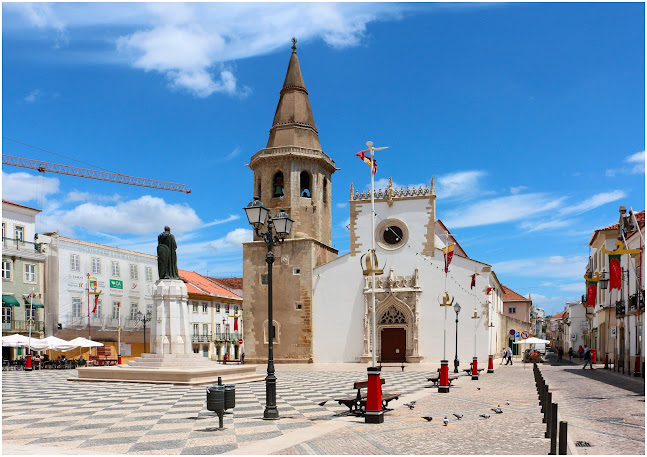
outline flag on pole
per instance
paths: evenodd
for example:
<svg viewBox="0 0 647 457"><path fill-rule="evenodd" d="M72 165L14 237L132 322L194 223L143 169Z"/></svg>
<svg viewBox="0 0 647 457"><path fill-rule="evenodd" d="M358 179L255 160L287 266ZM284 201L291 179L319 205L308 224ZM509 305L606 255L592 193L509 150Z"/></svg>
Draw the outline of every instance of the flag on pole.
<svg viewBox="0 0 647 457"><path fill-rule="evenodd" d="M97 308L98 304L99 295L97 294L94 299L94 307L92 311L92 313L96 313Z"/></svg>
<svg viewBox="0 0 647 457"><path fill-rule="evenodd" d="M596 298L597 290L597 282L591 281L587 281L587 291L586 302L585 307L595 307Z"/></svg>
<svg viewBox="0 0 647 457"><path fill-rule="evenodd" d="M495 289L492 287L487 287L486 292L487 296L488 295Z"/></svg>
<svg viewBox="0 0 647 457"><path fill-rule="evenodd" d="M455 245L453 244L448 246L447 246L442 249L443 251L445 263L445 273L448 273L449 266L453 257L454 249Z"/></svg>
<svg viewBox="0 0 647 457"><path fill-rule="evenodd" d="M472 280L471 281L470 289L474 288L476 284L476 275L478 274L474 273L476 274L471 275Z"/></svg>
<svg viewBox="0 0 647 457"><path fill-rule="evenodd" d="M609 255L609 290L617 289L621 289L621 276L620 255Z"/></svg>
<svg viewBox="0 0 647 457"><path fill-rule="evenodd" d="M375 174L377 170L377 166L376 161L374 158L372 162L370 156L367 156L365 153L369 151L365 150L359 152L355 155L365 162L368 166L372 168L372 173Z"/></svg>

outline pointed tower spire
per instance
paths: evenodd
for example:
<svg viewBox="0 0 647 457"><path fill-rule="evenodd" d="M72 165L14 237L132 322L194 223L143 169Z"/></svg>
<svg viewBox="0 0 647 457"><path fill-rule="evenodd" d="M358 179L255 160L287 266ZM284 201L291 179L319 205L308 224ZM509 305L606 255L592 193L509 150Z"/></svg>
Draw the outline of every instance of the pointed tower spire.
<svg viewBox="0 0 647 457"><path fill-rule="evenodd" d="M266 148L289 146L294 146L320 150L321 148L316 127L309 100L296 51L296 38L292 38L292 52L278 104Z"/></svg>

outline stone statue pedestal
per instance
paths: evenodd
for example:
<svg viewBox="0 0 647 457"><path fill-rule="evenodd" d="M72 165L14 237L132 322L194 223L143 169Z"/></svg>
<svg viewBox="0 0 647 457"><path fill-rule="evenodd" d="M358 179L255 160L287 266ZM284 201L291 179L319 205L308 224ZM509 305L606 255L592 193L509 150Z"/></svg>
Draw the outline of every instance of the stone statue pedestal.
<svg viewBox="0 0 647 457"><path fill-rule="evenodd" d="M191 344L188 315L188 295L187 288L182 280L168 279L159 279L154 287L153 292L154 305L151 322L151 354L193 354Z"/></svg>

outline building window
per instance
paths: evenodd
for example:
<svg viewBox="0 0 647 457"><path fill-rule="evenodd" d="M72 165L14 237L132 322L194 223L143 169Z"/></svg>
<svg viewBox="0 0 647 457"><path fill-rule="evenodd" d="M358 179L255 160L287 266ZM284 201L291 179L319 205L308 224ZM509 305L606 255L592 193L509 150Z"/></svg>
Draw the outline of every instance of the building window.
<svg viewBox="0 0 647 457"><path fill-rule="evenodd" d="M81 317L81 298L79 297L73 297L72 300L72 316L75 317Z"/></svg>
<svg viewBox="0 0 647 457"><path fill-rule="evenodd" d="M95 257L91 258L92 272L94 274L101 274L101 263L100 258L93 258Z"/></svg>
<svg viewBox="0 0 647 457"><path fill-rule="evenodd" d="M238 312L238 305L234 305L234 314L236 315Z"/></svg>
<svg viewBox="0 0 647 457"><path fill-rule="evenodd" d="M306 171L302 171L300 175L300 196L302 197L311 198L310 181L310 176L308 172Z"/></svg>
<svg viewBox="0 0 647 457"><path fill-rule="evenodd" d="M193 336L199 336L199 324L193 324Z"/></svg>
<svg viewBox="0 0 647 457"><path fill-rule="evenodd" d="M260 197L262 197L261 190L261 182L260 177L257 183L257 191L256 195Z"/></svg>
<svg viewBox="0 0 647 457"><path fill-rule="evenodd" d="M230 304L227 304L226 307L226 313L229 314L230 310Z"/></svg>
<svg viewBox="0 0 647 457"><path fill-rule="evenodd" d="M198 304L197 302L193 302L193 313L198 313Z"/></svg>
<svg viewBox="0 0 647 457"><path fill-rule="evenodd" d="M511 314L515 314L516 312L516 307L508 307L508 312Z"/></svg>
<svg viewBox="0 0 647 457"><path fill-rule="evenodd" d="M97 305L96 310L94 314L95 317L101 317L102 315L102 301L100 298L97 302Z"/></svg>
<svg viewBox="0 0 647 457"><path fill-rule="evenodd" d="M284 182L283 173L279 170L274 176L273 180L273 184L272 188L273 192L273 197L283 197L284 195Z"/></svg>
<svg viewBox="0 0 647 457"><path fill-rule="evenodd" d="M25 308L25 321L30 321L28 320L33 319L35 323L36 319L36 309L31 307L27 305Z"/></svg>
<svg viewBox="0 0 647 457"><path fill-rule="evenodd" d="M146 281L151 282L153 281L152 267L146 267L145 270L146 277Z"/></svg>
<svg viewBox="0 0 647 457"><path fill-rule="evenodd" d="M153 304L151 303L147 303L146 306L146 313L150 315L152 319L153 308Z"/></svg>
<svg viewBox="0 0 647 457"><path fill-rule="evenodd" d="M112 261L112 265L111 263L112 269L112 276L115 277L119 277L120 275L120 266L118 261Z"/></svg>
<svg viewBox="0 0 647 457"><path fill-rule="evenodd" d="M2 310L2 323L5 324L10 324L12 320L12 307L3 307Z"/></svg>
<svg viewBox="0 0 647 457"><path fill-rule="evenodd" d="M5 239L6 241L6 225L3 221L2 226L2 239L5 243L6 245Z"/></svg>
<svg viewBox="0 0 647 457"><path fill-rule="evenodd" d="M221 324L216 324L216 334L219 335L221 331Z"/></svg>
<svg viewBox="0 0 647 457"><path fill-rule="evenodd" d="M202 313L205 314L206 314L208 309L208 305L205 303L203 303L202 306Z"/></svg>
<svg viewBox="0 0 647 457"><path fill-rule="evenodd" d="M208 324L203 324L203 336L207 336L209 335L208 328Z"/></svg>
<svg viewBox="0 0 647 457"><path fill-rule="evenodd" d="M266 274L261 274L261 284L263 285L267 285L268 283L268 275Z"/></svg>
<svg viewBox="0 0 647 457"><path fill-rule="evenodd" d="M322 191L323 197L323 203L327 203L327 186L328 182L326 177L324 177L323 180L323 193Z"/></svg>
<svg viewBox="0 0 647 457"><path fill-rule="evenodd" d="M137 265L133 264L131 264L130 267L130 279L133 280L137 280L138 278L138 270Z"/></svg>
<svg viewBox="0 0 647 457"><path fill-rule="evenodd" d="M15 226L15 238L17 241L24 242L24 227L19 226Z"/></svg>
<svg viewBox="0 0 647 457"><path fill-rule="evenodd" d="M112 319L119 319L119 314L120 302L116 301L113 301L112 304Z"/></svg>
<svg viewBox="0 0 647 457"><path fill-rule="evenodd" d="M31 264L25 263L24 266L24 281L27 282L35 282L35 272L36 266L35 264Z"/></svg>
<svg viewBox="0 0 647 457"><path fill-rule="evenodd" d="M220 303L216 303L216 312L218 312L219 314L220 310Z"/></svg>
<svg viewBox="0 0 647 457"><path fill-rule="evenodd" d="M2 279L11 280L11 267L12 265L11 261L7 260L3 260L2 263Z"/></svg>
<svg viewBox="0 0 647 457"><path fill-rule="evenodd" d="M70 257L70 267L71 271L80 271L80 267L79 256L78 254L71 254Z"/></svg>
<svg viewBox="0 0 647 457"><path fill-rule="evenodd" d="M131 303L130 312L130 319L134 320L138 319L138 315L137 315L139 311L138 307L138 303Z"/></svg>

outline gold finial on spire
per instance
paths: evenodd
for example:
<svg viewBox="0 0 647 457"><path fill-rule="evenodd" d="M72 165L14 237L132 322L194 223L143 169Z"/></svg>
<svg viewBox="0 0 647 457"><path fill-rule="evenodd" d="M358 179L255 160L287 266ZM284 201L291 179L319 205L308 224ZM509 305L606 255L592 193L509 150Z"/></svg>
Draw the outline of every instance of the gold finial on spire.
<svg viewBox="0 0 647 457"><path fill-rule="evenodd" d="M294 37L291 39L292 43L293 44L291 49L294 51L292 52L296 52L296 47L297 39Z"/></svg>

